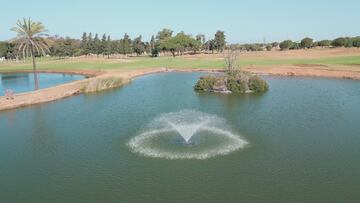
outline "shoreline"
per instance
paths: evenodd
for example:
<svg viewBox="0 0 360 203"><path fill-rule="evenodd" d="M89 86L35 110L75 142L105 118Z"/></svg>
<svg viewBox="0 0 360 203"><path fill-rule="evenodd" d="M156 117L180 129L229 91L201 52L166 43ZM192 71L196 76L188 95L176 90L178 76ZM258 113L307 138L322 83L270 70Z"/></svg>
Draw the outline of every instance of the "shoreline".
<svg viewBox="0 0 360 203"><path fill-rule="evenodd" d="M150 69L128 70L124 71L114 70L102 71L80 70L63 70L65 71L58 70L54 71L50 70L41 70L37 73L53 73L78 74L90 77L89 78L42 89L35 91L16 94L14 100L7 100L4 96L0 96L0 111L14 109L39 104L45 103L69 97L74 95L83 94L82 90L90 81L103 78L120 78L124 81L121 86L125 85L133 79L145 75L166 72L209 72L207 73L216 72L223 72L223 69L196 69L174 68L154 68ZM284 76L289 77L321 77L343 79L347 79L360 80L360 72L356 71L342 70L332 70L315 67L300 68L291 64L290 66L270 67L245 67L244 70L255 74L264 75ZM14 71L0 71L0 73L16 73L23 72L30 73L33 71L25 70L18 70Z"/></svg>

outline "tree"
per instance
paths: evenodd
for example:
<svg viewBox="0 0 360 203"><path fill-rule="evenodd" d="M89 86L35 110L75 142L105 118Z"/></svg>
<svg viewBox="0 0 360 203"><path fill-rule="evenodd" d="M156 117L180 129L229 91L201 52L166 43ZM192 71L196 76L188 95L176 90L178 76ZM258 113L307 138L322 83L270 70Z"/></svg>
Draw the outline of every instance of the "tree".
<svg viewBox="0 0 360 203"><path fill-rule="evenodd" d="M346 48L350 48L353 47L353 38L351 38L347 37L346 39L345 37L346 41L345 46Z"/></svg>
<svg viewBox="0 0 360 203"><path fill-rule="evenodd" d="M271 44L273 48L277 48L279 45L279 43L278 42L274 42Z"/></svg>
<svg viewBox="0 0 360 203"><path fill-rule="evenodd" d="M104 56L106 53L105 54L107 46L108 43L106 34L103 34L100 44L99 51L98 49L99 54L102 54Z"/></svg>
<svg viewBox="0 0 360 203"><path fill-rule="evenodd" d="M346 41L347 41L344 37L341 37L337 38L332 41L332 45L336 47L342 47L346 45Z"/></svg>
<svg viewBox="0 0 360 203"><path fill-rule="evenodd" d="M101 55L101 42L97 33L96 33L93 41L92 52L93 53L97 55L97 57L100 53Z"/></svg>
<svg viewBox="0 0 360 203"><path fill-rule="evenodd" d="M134 39L133 42L133 50L138 56L144 53L145 51L145 45L142 41L142 37L140 34L140 36Z"/></svg>
<svg viewBox="0 0 360 203"><path fill-rule="evenodd" d="M151 37L150 45L151 53L152 58L153 57L158 57L159 55L159 48L157 43L156 43L154 35Z"/></svg>
<svg viewBox="0 0 360 203"><path fill-rule="evenodd" d="M173 38L169 38L165 40L164 40L159 44L159 48L162 50L166 51L170 51L173 56L174 57L175 57L177 52L181 49L180 44L177 42L178 38L177 40L174 36Z"/></svg>
<svg viewBox="0 0 360 203"><path fill-rule="evenodd" d="M229 50L229 52L224 55L225 63L226 68L228 73L230 74L234 73L237 69L238 67L237 62L237 58L239 54L237 50Z"/></svg>
<svg viewBox="0 0 360 203"><path fill-rule="evenodd" d="M221 52L223 51L226 44L226 40L225 42L226 38L224 32L225 31L217 31L215 35L215 44L216 50Z"/></svg>
<svg viewBox="0 0 360 203"><path fill-rule="evenodd" d="M132 53L132 45L131 40L128 34L126 32L124 36L120 41L120 45L119 43L120 48L119 53L122 54L126 55Z"/></svg>
<svg viewBox="0 0 360 203"><path fill-rule="evenodd" d="M204 45L205 49L211 51L212 51L213 54L215 49L216 51L216 43L214 39L207 41Z"/></svg>
<svg viewBox="0 0 360 203"><path fill-rule="evenodd" d="M354 47L358 47L359 49L360 45L360 37L354 37L353 40L353 45Z"/></svg>
<svg viewBox="0 0 360 203"><path fill-rule="evenodd" d="M322 41L318 41L317 44L319 46L323 47L327 47L331 46L332 41L330 40L320 40Z"/></svg>
<svg viewBox="0 0 360 203"><path fill-rule="evenodd" d="M176 53L180 53L181 55L185 52L190 50L196 52L200 47L200 42L193 38L189 35L187 35L183 32L180 32L174 37L169 38L165 40L161 41L159 46L160 48L161 49L165 51L170 51L175 58L176 54Z"/></svg>
<svg viewBox="0 0 360 203"><path fill-rule="evenodd" d="M76 44L76 40L74 40L68 37L64 38L66 39L60 38L62 39L57 39L55 42L52 53L57 56L62 57L66 57L64 56L70 57L75 55L78 51L78 47Z"/></svg>
<svg viewBox="0 0 360 203"><path fill-rule="evenodd" d="M289 40L286 40L282 42L281 41L280 45L279 45L281 50L286 50L290 49L293 44L293 41Z"/></svg>
<svg viewBox="0 0 360 203"><path fill-rule="evenodd" d="M269 45L266 45L266 49L267 51L271 51L273 47L271 44L267 44Z"/></svg>
<svg viewBox="0 0 360 203"><path fill-rule="evenodd" d="M198 51L200 51L202 46L202 42L198 40L191 38L190 38L189 42L189 46L190 50L192 50L195 55L197 52Z"/></svg>
<svg viewBox="0 0 360 203"><path fill-rule="evenodd" d="M203 34L199 34L197 35L196 35L195 39L201 43L201 45L205 44L206 42L205 35Z"/></svg>
<svg viewBox="0 0 360 203"><path fill-rule="evenodd" d="M33 73L34 74L35 90L39 88L37 74L36 65L35 54L44 55L50 52L48 42L44 37L48 35L44 34L47 32L44 25L40 22L35 22L30 19L24 19L22 20L18 20L16 26L11 29L13 31L17 33L17 36L11 41L17 44L18 48L23 54L24 58L28 54L30 54L32 59Z"/></svg>
<svg viewBox="0 0 360 203"><path fill-rule="evenodd" d="M88 55L90 53L86 52L88 51L87 48L88 39L86 31L85 33L84 31L82 37L81 42L81 46L82 52L84 55Z"/></svg>
<svg viewBox="0 0 360 203"><path fill-rule="evenodd" d="M300 43L296 42L293 42L291 46L290 45L290 50L296 50L301 48Z"/></svg>
<svg viewBox="0 0 360 203"><path fill-rule="evenodd" d="M172 37L173 31L169 29L164 28L162 31L158 32L157 36L156 37L157 40L160 41L168 39Z"/></svg>
<svg viewBox="0 0 360 203"><path fill-rule="evenodd" d="M8 48L8 42L0 42L0 58L3 57L7 56Z"/></svg>
<svg viewBox="0 0 360 203"><path fill-rule="evenodd" d="M92 37L92 33L91 32L89 33L87 39L88 37L86 44L85 52L87 55L95 52L93 52L94 46L94 42Z"/></svg>
<svg viewBox="0 0 360 203"><path fill-rule="evenodd" d="M303 39L302 39L300 43L300 47L303 48L311 48L313 45L313 39L308 37L307 37Z"/></svg>
<svg viewBox="0 0 360 203"><path fill-rule="evenodd" d="M104 43L104 55L107 55L108 57L108 59L110 55L113 54L112 49L112 42L110 36L111 35L107 36L106 43Z"/></svg>

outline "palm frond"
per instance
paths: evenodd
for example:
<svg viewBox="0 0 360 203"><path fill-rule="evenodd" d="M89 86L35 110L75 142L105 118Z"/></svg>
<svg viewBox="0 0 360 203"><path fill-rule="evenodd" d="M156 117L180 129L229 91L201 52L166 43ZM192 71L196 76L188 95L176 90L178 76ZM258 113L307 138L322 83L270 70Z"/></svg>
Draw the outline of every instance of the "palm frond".
<svg viewBox="0 0 360 203"><path fill-rule="evenodd" d="M35 22L30 19L23 18L22 20L18 20L15 27L11 28L11 31L17 32L17 36L13 39L10 41L18 45L18 50L22 52L24 57L33 49L32 51L37 54L44 55L45 55L50 52L49 46L46 37L48 37L47 33L46 35L47 30L46 30L44 25L40 22Z"/></svg>

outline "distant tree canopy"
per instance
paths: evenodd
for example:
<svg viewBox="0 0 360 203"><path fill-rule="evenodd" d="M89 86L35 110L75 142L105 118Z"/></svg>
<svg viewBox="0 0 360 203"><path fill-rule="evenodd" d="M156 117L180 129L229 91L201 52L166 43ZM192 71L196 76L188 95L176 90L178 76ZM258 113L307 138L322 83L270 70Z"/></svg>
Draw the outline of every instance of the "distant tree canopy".
<svg viewBox="0 0 360 203"><path fill-rule="evenodd" d="M313 39L308 37L307 37L303 39L302 39L300 43L300 48L308 48L308 49L312 47L313 45Z"/></svg>
<svg viewBox="0 0 360 203"><path fill-rule="evenodd" d="M188 51L192 51L195 52L200 49L201 43L201 42L195 39L189 35L187 35L183 32L179 32L175 37L171 37L164 40L160 41L159 46L160 49L164 51L169 51L175 57L178 52L181 56L184 52Z"/></svg>
<svg viewBox="0 0 360 203"><path fill-rule="evenodd" d="M294 42L290 40L286 40L282 42L279 44L281 50L286 50L290 49L293 45Z"/></svg>
<svg viewBox="0 0 360 203"><path fill-rule="evenodd" d="M52 53L54 56L63 57L67 57L81 55L81 50L79 49L80 45L79 41L67 37L67 38L64 39L64 38L55 39L54 42L55 42L53 46L50 48Z"/></svg>
<svg viewBox="0 0 360 203"><path fill-rule="evenodd" d="M332 41L332 45L336 47L341 47L345 46L347 41L346 38L342 37L338 37L340 38L337 38Z"/></svg>
<svg viewBox="0 0 360 203"><path fill-rule="evenodd" d="M322 40L320 41L319 41L315 44L318 46L323 47L327 47L331 46L332 42L331 40Z"/></svg>
<svg viewBox="0 0 360 203"><path fill-rule="evenodd" d="M145 54L154 57L166 55L176 56L185 54L189 54L222 52L226 49L245 51L270 51L276 49L284 50L303 49L309 49L315 47L360 47L360 36L356 37L340 37L333 40L327 40L315 41L311 38L307 37L298 42L290 40L285 40L281 42L241 44L226 44L226 36L224 31L218 30L211 39L206 39L204 34L191 35L184 32L175 33L172 30L165 28L154 34L148 42L144 41L142 35L132 39L126 32L121 39L112 39L109 35L105 34L99 35L98 33L84 32L79 40L67 37L49 37L54 42L50 44L50 55L60 57L68 57L84 55L88 55L105 56L109 57L118 54L128 56L140 56ZM16 49L14 44L7 42L0 42L0 57L13 58L22 57L18 50Z"/></svg>

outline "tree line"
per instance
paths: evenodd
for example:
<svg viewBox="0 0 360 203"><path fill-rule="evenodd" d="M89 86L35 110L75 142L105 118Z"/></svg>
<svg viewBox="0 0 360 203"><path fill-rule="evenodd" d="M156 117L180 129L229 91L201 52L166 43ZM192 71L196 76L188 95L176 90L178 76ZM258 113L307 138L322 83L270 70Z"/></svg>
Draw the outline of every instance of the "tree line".
<svg viewBox="0 0 360 203"><path fill-rule="evenodd" d="M171 29L164 29L152 36L149 42L144 42L141 35L133 39L126 33L120 40L113 40L110 35L103 34L102 36L95 34L84 32L81 39L75 39L68 37L63 37L55 36L47 37L50 52L48 55L62 57L69 57L87 55L92 55L108 57L118 54L127 55L135 55L139 56L145 54L154 57L165 55L177 56L190 53L194 54L207 51L214 52L221 52L225 49L226 41L226 37L224 31L217 31L215 34L213 39L206 41L204 34L199 34L194 37L184 32L180 32L176 34ZM9 42L0 42L0 57L13 58L22 57L22 55L13 43Z"/></svg>
<svg viewBox="0 0 360 203"><path fill-rule="evenodd" d="M308 49L316 47L360 47L360 36L356 37L341 37L331 40L327 40L315 41L311 38L307 37L298 42L290 40L285 40L281 42L245 44L226 44L226 37L224 31L217 31L212 39L206 40L204 34L199 34L194 37L184 32L180 32L176 34L170 29L164 29L152 36L150 41L144 42L141 35L133 39L126 33L121 39L117 40L111 39L110 35L103 34L102 36L95 34L83 32L81 39L65 38L56 36L48 37L47 39L49 46L49 55L61 57L69 57L87 55L93 55L107 57L119 54L124 55L134 55L138 56L145 55L156 57L165 55L176 56L187 54L208 53L221 52L226 49L245 51L269 51L275 49L285 50ZM13 58L22 58L24 54L19 51L14 43L8 42L0 42L0 57Z"/></svg>
<svg viewBox="0 0 360 203"><path fill-rule="evenodd" d="M344 47L348 48L355 47L360 48L360 36L356 37L340 37L332 40L328 40L314 41L314 39L308 37L304 38L299 42L294 41L290 40L285 40L281 42L264 43L242 44L231 44L225 48L238 50L243 51L270 51L273 49L279 49L282 51L288 50L305 49L310 49L316 47Z"/></svg>

